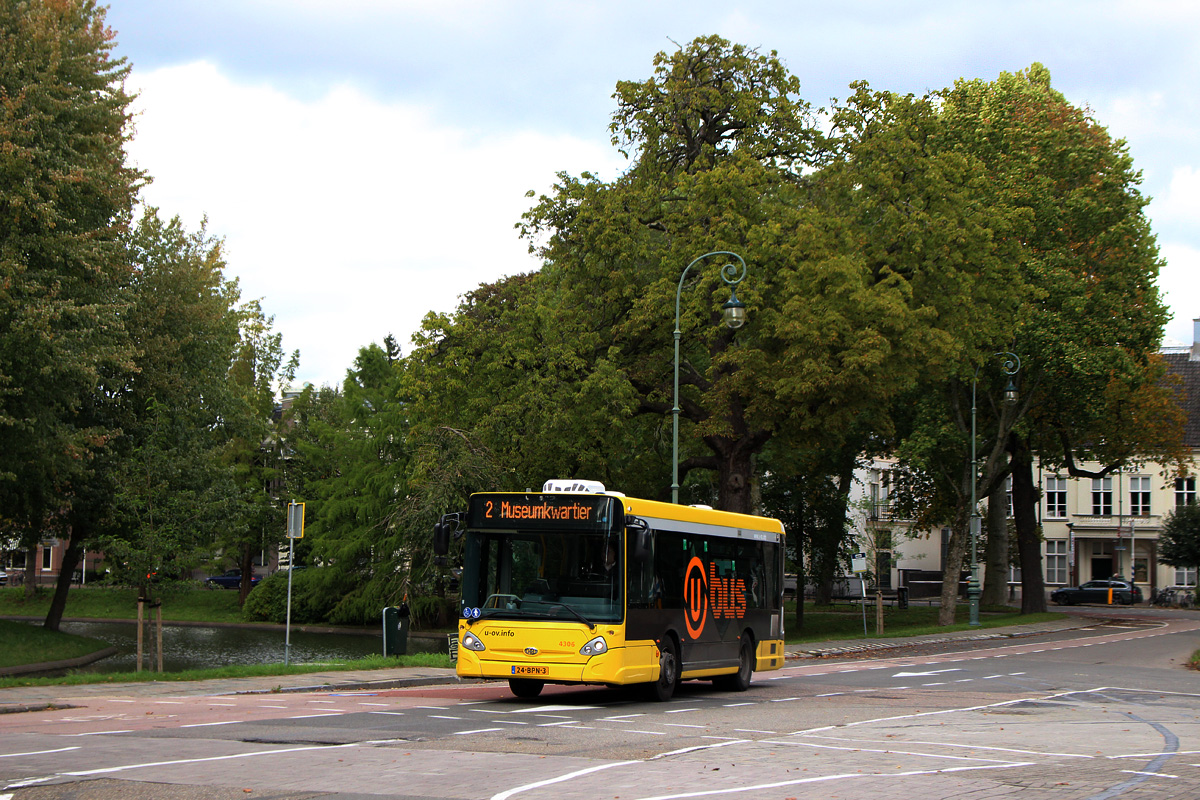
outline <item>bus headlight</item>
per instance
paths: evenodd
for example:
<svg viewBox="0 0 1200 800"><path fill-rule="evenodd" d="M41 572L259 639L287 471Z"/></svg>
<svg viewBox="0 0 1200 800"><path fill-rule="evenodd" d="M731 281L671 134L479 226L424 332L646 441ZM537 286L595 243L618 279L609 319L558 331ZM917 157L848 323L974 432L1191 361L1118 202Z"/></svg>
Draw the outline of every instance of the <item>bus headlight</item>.
<svg viewBox="0 0 1200 800"><path fill-rule="evenodd" d="M480 639L470 632L468 632L463 634L462 641L462 646L467 649L478 652L486 649L485 645Z"/></svg>
<svg viewBox="0 0 1200 800"><path fill-rule="evenodd" d="M601 635L593 639L584 645L579 652L583 655L588 656L600 655L608 650L606 641Z"/></svg>

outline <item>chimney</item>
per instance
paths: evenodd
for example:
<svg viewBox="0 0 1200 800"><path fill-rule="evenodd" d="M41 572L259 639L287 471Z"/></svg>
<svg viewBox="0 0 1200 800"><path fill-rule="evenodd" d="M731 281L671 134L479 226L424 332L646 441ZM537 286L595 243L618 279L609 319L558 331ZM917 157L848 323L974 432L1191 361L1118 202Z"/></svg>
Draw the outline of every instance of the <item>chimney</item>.
<svg viewBox="0 0 1200 800"><path fill-rule="evenodd" d="M1194 327L1193 336L1193 343L1191 347L1189 361L1200 361L1200 317L1193 320Z"/></svg>

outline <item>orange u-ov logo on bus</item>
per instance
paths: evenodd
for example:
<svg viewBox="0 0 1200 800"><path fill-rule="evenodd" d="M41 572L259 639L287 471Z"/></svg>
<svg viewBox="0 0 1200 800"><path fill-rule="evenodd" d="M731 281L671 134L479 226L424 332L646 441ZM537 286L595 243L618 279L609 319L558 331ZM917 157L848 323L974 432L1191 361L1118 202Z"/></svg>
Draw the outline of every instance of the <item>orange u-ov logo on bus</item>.
<svg viewBox="0 0 1200 800"><path fill-rule="evenodd" d="M703 631L710 611L715 618L740 619L746 614L746 588L744 579L732 577L722 578L717 576L717 566L711 563L707 569L699 557L693 557L686 568L684 578L684 601L685 623L689 636L693 639L699 638Z"/></svg>
<svg viewBox="0 0 1200 800"><path fill-rule="evenodd" d="M708 610L708 595L707 576L704 564L699 557L693 557L685 570L684 581L684 599L685 623L689 636L694 639L699 638L705 626Z"/></svg>

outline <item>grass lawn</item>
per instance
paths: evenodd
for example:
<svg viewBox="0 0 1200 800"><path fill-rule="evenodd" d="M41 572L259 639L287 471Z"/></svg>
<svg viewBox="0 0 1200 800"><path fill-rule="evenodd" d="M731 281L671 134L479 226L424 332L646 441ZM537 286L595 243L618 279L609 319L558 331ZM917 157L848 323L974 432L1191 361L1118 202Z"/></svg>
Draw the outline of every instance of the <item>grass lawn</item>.
<svg viewBox="0 0 1200 800"><path fill-rule="evenodd" d="M60 632L50 631L38 625L0 619L0 641L4 642L0 650L0 668L33 663L66 660L88 655L107 646L106 642Z"/></svg>
<svg viewBox="0 0 1200 800"><path fill-rule="evenodd" d="M238 592L231 590L216 590L187 586L188 587L166 587L158 598L162 600L163 620L233 623L241 621ZM64 617L136 620L138 590L134 588L116 587L74 587L69 591ZM31 600L26 600L23 587L0 587L0 616L27 616L44 618L49 609L52 593L48 588L40 587Z"/></svg>

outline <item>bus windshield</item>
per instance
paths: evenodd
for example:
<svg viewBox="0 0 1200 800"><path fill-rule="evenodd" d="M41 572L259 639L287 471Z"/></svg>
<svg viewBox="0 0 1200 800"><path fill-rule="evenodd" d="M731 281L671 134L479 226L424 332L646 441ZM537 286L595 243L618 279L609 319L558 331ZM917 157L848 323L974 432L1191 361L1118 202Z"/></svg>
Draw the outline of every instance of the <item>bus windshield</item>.
<svg viewBox="0 0 1200 800"><path fill-rule="evenodd" d="M575 530L540 530L536 532L472 531L467 532L464 566L463 609L478 610L477 617L510 620L567 620L589 624L622 621L624 605L621 574L622 557L620 536L600 531L582 532Z"/></svg>

